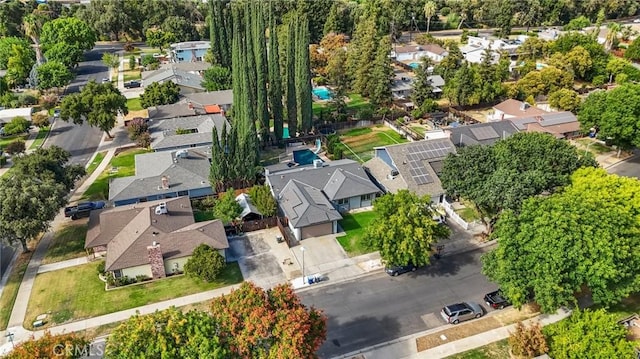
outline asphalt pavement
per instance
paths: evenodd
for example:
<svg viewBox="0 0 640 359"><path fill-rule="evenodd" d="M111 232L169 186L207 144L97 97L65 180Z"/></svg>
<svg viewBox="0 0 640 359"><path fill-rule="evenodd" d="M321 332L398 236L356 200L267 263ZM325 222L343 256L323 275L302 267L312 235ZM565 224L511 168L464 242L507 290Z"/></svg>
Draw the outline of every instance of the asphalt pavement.
<svg viewBox="0 0 640 359"><path fill-rule="evenodd" d="M16 250L14 247L5 245L4 243L0 243L0 279L3 276L13 257Z"/></svg>
<svg viewBox="0 0 640 359"><path fill-rule="evenodd" d="M616 174L622 176L640 178L640 154L636 153L634 156L624 161L618 163L608 168L608 172Z"/></svg>
<svg viewBox="0 0 640 359"><path fill-rule="evenodd" d="M329 358L348 353L361 348L367 347L430 329L436 328L445 324L439 316L440 309L445 305L467 300L471 300L480 303L485 293L497 289L497 285L490 283L481 272L480 256L484 251L478 250L442 258L426 268L396 277L391 277L384 273L379 273L330 286L314 289L299 293L303 301L307 305L322 309L328 318L328 326L327 339L318 352L320 358Z"/></svg>
<svg viewBox="0 0 640 359"><path fill-rule="evenodd" d="M86 165L97 148L101 140L102 135L102 131L86 124L80 125L69 123L59 120L55 120L48 138L44 146L47 147L54 146L58 146L70 152L71 156L70 163L75 164ZM111 45L97 45L94 49L85 54L85 61L81 62L75 70L76 77L67 88L64 94L78 92L82 86L92 79L100 82L102 78L109 78L109 69L102 63L101 59L103 52L114 52L116 49Z"/></svg>

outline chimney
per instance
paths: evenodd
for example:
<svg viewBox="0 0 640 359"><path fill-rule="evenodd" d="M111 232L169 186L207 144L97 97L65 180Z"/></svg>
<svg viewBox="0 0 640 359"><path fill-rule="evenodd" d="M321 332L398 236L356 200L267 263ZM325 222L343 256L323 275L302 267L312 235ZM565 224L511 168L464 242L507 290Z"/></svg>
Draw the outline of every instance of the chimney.
<svg viewBox="0 0 640 359"><path fill-rule="evenodd" d="M152 278L157 279L166 277L162 252L159 244L154 241L151 246L148 246L147 249L148 257L151 268Z"/></svg>
<svg viewBox="0 0 640 359"><path fill-rule="evenodd" d="M166 189L165 190L170 188L169 181L168 177L166 176L162 176L161 181L161 183L162 189Z"/></svg>
<svg viewBox="0 0 640 359"><path fill-rule="evenodd" d="M522 111L526 111L530 106L527 102L522 102L520 106L520 110Z"/></svg>
<svg viewBox="0 0 640 359"><path fill-rule="evenodd" d="M192 103L190 100L188 103L188 108L191 110L194 108Z"/></svg>

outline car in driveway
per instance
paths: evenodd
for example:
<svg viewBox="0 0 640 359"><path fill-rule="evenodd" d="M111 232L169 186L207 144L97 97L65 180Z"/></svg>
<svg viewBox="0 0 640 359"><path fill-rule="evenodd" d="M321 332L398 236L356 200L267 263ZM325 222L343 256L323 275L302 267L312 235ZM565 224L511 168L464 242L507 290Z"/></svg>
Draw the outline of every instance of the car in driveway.
<svg viewBox="0 0 640 359"><path fill-rule="evenodd" d="M124 82L124 87L128 89L133 88L137 88L141 87L141 82L137 81L130 81L125 83Z"/></svg>
<svg viewBox="0 0 640 359"><path fill-rule="evenodd" d="M409 264L405 265L389 265L385 267L385 272L391 276L397 276L401 274L409 272L413 272L417 270L416 266L412 264Z"/></svg>
<svg viewBox="0 0 640 359"><path fill-rule="evenodd" d="M443 307L440 313L443 319L448 323L453 324L457 324L463 321L481 317L484 313L483 309L478 303L472 302L461 302Z"/></svg>
<svg viewBox="0 0 640 359"><path fill-rule="evenodd" d="M72 206L65 207L64 212L65 217L70 218L73 220L90 216L90 212L93 210L103 209L106 205L105 201L95 201L91 202L82 202Z"/></svg>

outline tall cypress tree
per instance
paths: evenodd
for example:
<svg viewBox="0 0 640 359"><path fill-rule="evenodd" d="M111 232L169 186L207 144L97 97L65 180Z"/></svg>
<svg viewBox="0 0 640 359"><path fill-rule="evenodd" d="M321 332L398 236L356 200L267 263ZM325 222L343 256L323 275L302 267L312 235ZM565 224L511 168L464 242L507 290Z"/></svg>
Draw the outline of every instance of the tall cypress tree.
<svg viewBox="0 0 640 359"><path fill-rule="evenodd" d="M256 119L257 107L256 99L257 95L257 84L255 60L253 40L253 31L251 17L251 7L250 5L251 1L246 1L244 4L242 14L242 19L244 26L244 32L242 38L244 43L243 46L244 55L242 59L247 64L243 67L243 71L248 77L248 85L247 90L249 110L248 114L254 122ZM254 123L254 129L255 127L255 122Z"/></svg>
<svg viewBox="0 0 640 359"><path fill-rule="evenodd" d="M297 114L298 121L300 122L300 131L306 134L311 130L312 124L311 80L310 67L309 40L308 19L306 14L302 14L298 23L295 40L296 52L295 83Z"/></svg>
<svg viewBox="0 0 640 359"><path fill-rule="evenodd" d="M277 142L280 143L283 136L283 110L281 81L279 60L279 52L277 31L271 3L269 1L269 49L268 53L269 57L268 61L269 81L268 96L269 94L269 104L274 122L274 134Z"/></svg>
<svg viewBox="0 0 640 359"><path fill-rule="evenodd" d="M209 0L210 33L211 49L215 63L226 68L231 68L231 60L230 45L228 40L228 36L231 31L231 17L229 16L227 7L228 1L224 0Z"/></svg>
<svg viewBox="0 0 640 359"><path fill-rule="evenodd" d="M253 27L253 40L255 61L256 77L256 118L259 125L261 139L264 145L267 141L270 129L268 107L267 102L267 81L268 79L266 41L265 33L264 10L261 1L256 1L252 3L252 14L251 18Z"/></svg>
<svg viewBox="0 0 640 359"><path fill-rule="evenodd" d="M288 33L286 57L286 65L285 69L286 79L286 84L285 91L287 119L290 137L296 137L296 133L298 129L297 116L296 91L296 82L295 61L296 55L295 50L296 46L295 42L296 36L296 25L293 20L290 20L287 25Z"/></svg>

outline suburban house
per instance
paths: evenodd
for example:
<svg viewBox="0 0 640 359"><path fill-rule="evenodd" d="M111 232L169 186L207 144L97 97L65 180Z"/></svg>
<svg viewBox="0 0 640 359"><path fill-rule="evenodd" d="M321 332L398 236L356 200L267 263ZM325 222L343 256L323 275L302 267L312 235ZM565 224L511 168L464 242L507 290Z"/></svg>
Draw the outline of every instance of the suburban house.
<svg viewBox="0 0 640 359"><path fill-rule="evenodd" d="M368 161L364 165L368 172L385 192L395 193L403 188L421 196L430 196L432 203L441 203L444 197L444 191L438 176L441 172L444 158L449 154L457 152L447 133L442 132L441 136L432 136L436 138L426 140L375 148L375 157Z"/></svg>
<svg viewBox="0 0 640 359"><path fill-rule="evenodd" d="M337 221L342 219L340 212L371 206L374 198L381 194L381 190L371 181L363 168L358 162L346 159L324 163L320 160L316 160L310 165L289 167L278 165L270 166L265 168L266 182L269 186L281 212L288 220L288 225L298 240L337 232Z"/></svg>
<svg viewBox="0 0 640 359"><path fill-rule="evenodd" d="M109 181L109 201L115 206L120 206L183 196L190 198L197 198L212 195L213 191L208 178L210 170L210 149L206 148L193 148L174 151L164 151L135 155L135 176L114 178Z"/></svg>
<svg viewBox="0 0 640 359"><path fill-rule="evenodd" d="M162 105L155 106L147 108L148 114L148 118L151 120L160 120L183 117L187 117L204 114L205 113L195 106L191 105L185 102L179 102L174 104Z"/></svg>
<svg viewBox="0 0 640 359"><path fill-rule="evenodd" d="M562 33L563 32L556 29L551 28L549 29L545 29L537 33L539 39L545 40L548 41L555 41Z"/></svg>
<svg viewBox="0 0 640 359"><path fill-rule="evenodd" d="M535 106L532 106L528 103L512 99L508 99L492 107L494 112L487 115L487 121L499 121L512 118L530 116L536 116L548 113L548 112Z"/></svg>
<svg viewBox="0 0 640 359"><path fill-rule="evenodd" d="M24 107L22 108L4 109L0 110L0 124L11 122L12 119L16 117L24 117L27 121L31 121L33 119L31 118L33 111L33 107Z"/></svg>
<svg viewBox="0 0 640 359"><path fill-rule="evenodd" d="M163 68L153 71L143 72L142 79L142 83L144 87L148 87L151 83L159 83L172 82L179 86L181 96L188 93L201 92L205 91L205 89L201 84L203 81L203 76L198 72L190 72L182 70L172 66L173 67Z"/></svg>
<svg viewBox="0 0 640 359"><path fill-rule="evenodd" d="M529 132L543 132L553 134L556 138L567 139L572 139L580 136L580 124L576 116L572 112L566 111L561 112L546 113L534 116L530 116L514 118L510 118L508 121L513 123L518 130Z"/></svg>
<svg viewBox="0 0 640 359"><path fill-rule="evenodd" d="M203 92L197 93L185 94L183 99L178 103L190 103L196 108L204 108L205 106L216 105L220 107L224 111L228 111L233 103L233 90L222 90L220 91Z"/></svg>
<svg viewBox="0 0 640 359"><path fill-rule="evenodd" d="M175 43L170 45L170 54L171 62L200 62L204 61L204 57L206 53L211 46L209 41L190 41L186 42Z"/></svg>
<svg viewBox="0 0 640 359"><path fill-rule="evenodd" d="M391 87L392 96L397 99L406 99L410 97L412 92L415 79L415 75L406 72L396 71ZM443 86L445 85L444 79L439 75L430 75L429 78L432 88L433 94L437 96L441 95Z"/></svg>
<svg viewBox="0 0 640 359"><path fill-rule="evenodd" d="M188 196L171 199L144 203L91 212L84 248L91 251L95 257L106 256L105 270L113 273L116 278L124 277L135 278L139 276L156 279L183 272L185 264L197 246L204 243L219 251L225 257L225 251L229 246L221 220L215 220L196 223L193 216L191 204Z"/></svg>
<svg viewBox="0 0 640 359"><path fill-rule="evenodd" d="M476 145L492 145L500 139L504 139L520 131L518 129L511 121L499 121L493 122L479 123L470 125L453 127L444 130L449 133L449 137L450 139L456 147L460 147Z"/></svg>
<svg viewBox="0 0 640 359"><path fill-rule="evenodd" d="M151 137L151 148L156 151L165 151L191 147L210 146L212 143L212 137L213 129L216 128L220 136L225 125L227 129L231 128L225 116L218 114L203 115L159 120L152 119L149 123L149 130Z"/></svg>
<svg viewBox="0 0 640 359"><path fill-rule="evenodd" d="M397 46L394 47L391 52L391 58L401 62L407 61L418 62L424 57L428 57L436 62L442 61L448 54L447 50L436 44L428 44L424 45L419 45Z"/></svg>
<svg viewBox="0 0 640 359"><path fill-rule="evenodd" d="M499 39L488 39L485 37L479 37L469 36L467 44L460 47L460 49L466 61L470 63L481 63L486 49L490 49L492 54L492 63L497 63L502 53L506 53L513 59L517 56L516 51L521 45L525 41L526 37L519 36L517 40Z"/></svg>

